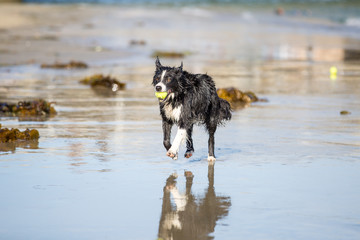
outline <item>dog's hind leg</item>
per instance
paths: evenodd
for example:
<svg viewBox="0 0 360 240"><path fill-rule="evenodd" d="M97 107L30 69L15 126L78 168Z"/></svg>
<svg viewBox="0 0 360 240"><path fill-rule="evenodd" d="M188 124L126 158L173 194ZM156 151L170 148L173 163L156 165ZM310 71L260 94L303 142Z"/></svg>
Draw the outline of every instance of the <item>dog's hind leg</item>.
<svg viewBox="0 0 360 240"><path fill-rule="evenodd" d="M184 156L187 158L190 158L193 154L194 150L192 137L193 125L191 125L191 126L188 130L187 128L187 132L186 147L187 149Z"/></svg>
<svg viewBox="0 0 360 240"><path fill-rule="evenodd" d="M209 134L208 147L208 161L215 161L216 159L214 153L215 135L214 137L217 126L215 125L216 126L211 125L207 125L207 129Z"/></svg>

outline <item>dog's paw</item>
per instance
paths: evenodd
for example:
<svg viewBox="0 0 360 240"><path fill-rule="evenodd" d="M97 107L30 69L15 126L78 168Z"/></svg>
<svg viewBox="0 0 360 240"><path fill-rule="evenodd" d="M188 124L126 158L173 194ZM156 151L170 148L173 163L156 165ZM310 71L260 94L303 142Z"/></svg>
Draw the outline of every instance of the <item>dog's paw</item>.
<svg viewBox="0 0 360 240"><path fill-rule="evenodd" d="M185 155L184 156L185 158L189 158L193 155L193 151L186 151Z"/></svg>
<svg viewBox="0 0 360 240"><path fill-rule="evenodd" d="M211 162L215 162L216 160L217 159L213 156L208 156L208 161Z"/></svg>
<svg viewBox="0 0 360 240"><path fill-rule="evenodd" d="M174 159L175 160L177 160L178 156L178 154L177 153L170 150L168 151L167 151L166 155Z"/></svg>

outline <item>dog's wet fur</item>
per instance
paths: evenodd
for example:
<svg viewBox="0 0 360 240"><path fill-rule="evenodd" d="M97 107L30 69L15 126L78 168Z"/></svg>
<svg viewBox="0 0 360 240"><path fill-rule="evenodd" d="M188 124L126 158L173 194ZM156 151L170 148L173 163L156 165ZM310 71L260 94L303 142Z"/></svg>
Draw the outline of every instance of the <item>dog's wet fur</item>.
<svg viewBox="0 0 360 240"><path fill-rule="evenodd" d="M167 92L167 96L163 100L159 99L160 113L162 117L162 123L164 138L163 143L167 151L167 156L177 159L180 146L183 141L186 140L186 149L185 158L191 157L194 151L192 136L193 124L204 124L209 134L208 147L208 161L215 161L214 148L214 135L217 127L225 121L231 119L231 111L230 104L225 100L218 97L216 90L215 84L211 77L206 74L192 74L183 70L183 64L179 67L170 67L161 65L159 58L156 58L156 68L152 83L156 92ZM170 142L171 128L175 124L179 127L175 138L172 145Z"/></svg>

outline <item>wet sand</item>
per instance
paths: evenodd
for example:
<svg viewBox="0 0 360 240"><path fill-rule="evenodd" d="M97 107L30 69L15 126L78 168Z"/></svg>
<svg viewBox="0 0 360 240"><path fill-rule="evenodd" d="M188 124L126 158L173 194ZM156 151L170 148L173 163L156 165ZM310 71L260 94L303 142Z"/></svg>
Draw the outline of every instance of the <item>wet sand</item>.
<svg viewBox="0 0 360 240"><path fill-rule="evenodd" d="M88 5L1 5L0 12L8 21L0 21L0 101L16 102L25 99L43 98L55 102L58 115L43 121L22 121L14 117L0 117L2 127L37 128L41 137L38 144L11 146L1 146L0 159L0 239L171 239L289 239L358 239L360 235L360 212L358 205L360 198L360 65L356 56L360 37L349 28L330 22L320 22L313 19L278 18L265 9L255 12L242 9L210 8L155 8ZM182 59L160 59L163 64L174 66L184 62L184 68L195 73L206 72L213 77L218 87L235 87L245 90L251 90L269 101L234 111L232 121L217 130L216 149L217 161L214 166L207 166L207 135L201 127L194 128L195 155L190 159L180 158L176 162L167 157L162 144L161 121L156 100L150 83L154 69L154 60L150 55L156 50L184 51L191 53ZM127 84L127 89L112 95L102 95L79 83L79 79L95 73L110 74ZM71 60L84 61L90 65L89 69L77 70L40 69L41 63L65 62ZM330 79L329 68L336 65L338 73L335 79ZM145 40L145 45L131 45L130 40ZM351 111L350 115L339 115L342 110Z"/></svg>

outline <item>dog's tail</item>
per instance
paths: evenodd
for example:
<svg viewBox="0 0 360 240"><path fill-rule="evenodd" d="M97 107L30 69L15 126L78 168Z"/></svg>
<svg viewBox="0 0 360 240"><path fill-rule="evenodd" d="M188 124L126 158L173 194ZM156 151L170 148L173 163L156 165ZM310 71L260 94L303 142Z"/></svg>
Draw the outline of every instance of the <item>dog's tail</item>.
<svg viewBox="0 0 360 240"><path fill-rule="evenodd" d="M219 117L220 123L224 121L228 121L231 120L232 115L231 111L232 112L229 102L221 98L219 98L220 102L220 106Z"/></svg>

